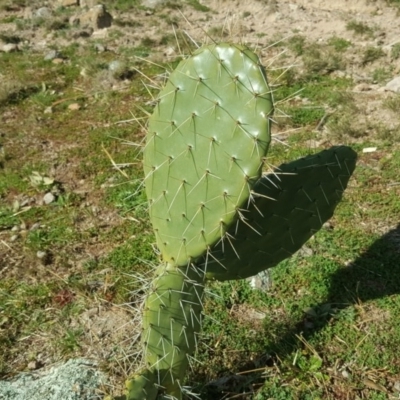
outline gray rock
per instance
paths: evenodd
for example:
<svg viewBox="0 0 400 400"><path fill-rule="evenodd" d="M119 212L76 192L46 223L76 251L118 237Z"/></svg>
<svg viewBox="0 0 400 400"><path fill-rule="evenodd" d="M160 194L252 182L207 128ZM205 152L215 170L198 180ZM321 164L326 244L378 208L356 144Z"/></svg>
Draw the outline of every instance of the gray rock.
<svg viewBox="0 0 400 400"><path fill-rule="evenodd" d="M94 46L95 50L100 53L104 52L108 49L105 48L107 47L102 44L98 43L97 42Z"/></svg>
<svg viewBox="0 0 400 400"><path fill-rule="evenodd" d="M4 44L0 49L0 52L8 53L15 52L19 51L18 45L14 43L6 43L8 44Z"/></svg>
<svg viewBox="0 0 400 400"><path fill-rule="evenodd" d="M96 364L89 360L81 359L73 359L61 365L52 367L49 371L43 372L33 372L20 374L10 381L0 381L0 399L5 400L88 400L92 400L101 398L96 391L105 381L104 375L98 371Z"/></svg>
<svg viewBox="0 0 400 400"><path fill-rule="evenodd" d="M250 285L253 289L257 289L266 292L272 287L272 278L270 273L269 270L265 270L267 271L263 271L252 277L247 278L248 282L249 281Z"/></svg>
<svg viewBox="0 0 400 400"><path fill-rule="evenodd" d="M36 258L43 259L47 256L47 253L44 251L37 251L36 256L38 257Z"/></svg>
<svg viewBox="0 0 400 400"><path fill-rule="evenodd" d="M143 0L142 2L142 6L150 8L155 8L164 4L168 1L164 0Z"/></svg>
<svg viewBox="0 0 400 400"><path fill-rule="evenodd" d="M60 58L61 57L60 53L56 50L51 50L44 56L44 60L46 61L50 61L56 58Z"/></svg>
<svg viewBox="0 0 400 400"><path fill-rule="evenodd" d="M49 192L48 193L47 192L43 198L43 202L47 205L50 204L55 201L56 198L55 197L53 193Z"/></svg>
<svg viewBox="0 0 400 400"><path fill-rule="evenodd" d="M400 93L400 76L396 77L387 83L385 87L388 90L396 93Z"/></svg>
<svg viewBox="0 0 400 400"><path fill-rule="evenodd" d="M117 60L113 60L115 61L110 62L108 67L110 71L114 77L119 77L125 74L127 70L127 67L125 63L121 61Z"/></svg>
<svg viewBox="0 0 400 400"><path fill-rule="evenodd" d="M48 19L49 18L52 16L52 12L50 8L46 7L41 7L33 13L33 17L38 18Z"/></svg>

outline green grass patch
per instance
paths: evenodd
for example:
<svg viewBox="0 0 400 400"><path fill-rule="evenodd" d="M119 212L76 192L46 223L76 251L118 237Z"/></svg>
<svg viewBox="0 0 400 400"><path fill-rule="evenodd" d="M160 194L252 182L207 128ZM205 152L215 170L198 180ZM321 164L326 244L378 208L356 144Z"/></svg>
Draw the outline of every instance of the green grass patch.
<svg viewBox="0 0 400 400"><path fill-rule="evenodd" d="M361 35L365 35L372 36L372 35L374 31L371 27L361 21L351 20L346 25L346 29L355 33L353 34Z"/></svg>

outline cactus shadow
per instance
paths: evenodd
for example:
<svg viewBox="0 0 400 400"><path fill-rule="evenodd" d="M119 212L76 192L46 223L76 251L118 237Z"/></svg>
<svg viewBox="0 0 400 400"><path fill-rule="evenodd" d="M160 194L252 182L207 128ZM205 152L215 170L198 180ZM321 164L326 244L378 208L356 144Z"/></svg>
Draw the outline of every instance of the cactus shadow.
<svg viewBox="0 0 400 400"><path fill-rule="evenodd" d="M321 309L327 306L336 312L340 312L353 305L367 302L371 300L383 298L393 295L400 294L400 223L396 228L392 229L377 240L355 260L339 269L330 278L330 284L329 293L323 301L315 305L314 309ZM298 345L298 334L306 340L311 338L331 322L332 314L327 313L325 317L313 320L310 316L305 314L303 318L278 327L281 333L279 340L271 345L260 358L257 365L245 363L238 368L239 372L254 369L254 373L246 374L245 381L242 374L234 374L221 378L223 382L235 382L231 387L225 386L223 391L217 393L215 385L213 390L205 389L203 396L204 400L228 399L232 398L239 399L252 399L251 390L255 391L266 381L260 370L289 355ZM246 391L247 395L239 395ZM221 380L217 380L217 387ZM242 383L238 386L238 381Z"/></svg>

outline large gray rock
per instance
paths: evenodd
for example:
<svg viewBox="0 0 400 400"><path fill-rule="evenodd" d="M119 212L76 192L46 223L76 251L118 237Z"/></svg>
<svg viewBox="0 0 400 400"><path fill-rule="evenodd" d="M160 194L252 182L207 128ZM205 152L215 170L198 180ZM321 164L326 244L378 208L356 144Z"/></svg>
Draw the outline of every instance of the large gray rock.
<svg viewBox="0 0 400 400"><path fill-rule="evenodd" d="M0 381L0 400L93 400L102 398L97 392L98 387L105 383L105 376L97 369L97 365L88 360L82 359L73 359L63 364L52 368L44 373L34 372L20 374L11 381Z"/></svg>

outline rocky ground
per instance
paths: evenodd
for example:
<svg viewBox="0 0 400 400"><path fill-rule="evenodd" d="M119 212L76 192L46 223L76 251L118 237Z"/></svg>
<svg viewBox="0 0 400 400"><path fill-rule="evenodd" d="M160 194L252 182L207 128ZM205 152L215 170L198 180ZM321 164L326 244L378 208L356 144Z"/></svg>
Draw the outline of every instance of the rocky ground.
<svg viewBox="0 0 400 400"><path fill-rule="evenodd" d="M289 107L318 108L321 117L306 128L315 134L308 144L315 149L326 144L367 143L366 152L376 153L384 140L396 144L400 139L400 122L398 116L400 104L400 26L398 2L357 0L250 0L246 1L222 0L145 0L141 1L51 0L0 0L0 61L18 54L22 64L17 67L0 70L0 150L24 131L29 133L19 142L27 149L39 149L46 162L51 161L55 166L47 175L31 174L29 178L35 186L51 185L53 191L21 197L9 190L0 200L15 207L15 213L35 205L52 205L65 189L84 196L93 219L111 230L122 222L113 208L98 212L102 191L112 184L107 181L96 189L88 179L66 170L61 160L64 153L80 146L79 142L63 143L62 137L50 142L42 141L40 132L44 125L34 123L28 130L24 124L26 114L18 109L16 99L28 96L39 88L50 100L35 107L35 122L58 114L60 108L69 114L54 127L70 126L82 136L99 127L107 128L131 119L131 113L152 103L142 104L144 95L132 95L132 81L146 70L145 65L172 62L188 51L205 42L224 40L244 43L256 50L274 78L272 84L277 86L297 80L305 82L313 77L326 77L352 83L343 96L333 101L324 99L317 105L305 96L293 96L278 106L278 125L273 128L278 141L285 142L300 128L286 115ZM40 249L28 258L19 239L38 227L19 225L0 227L0 277L16 277L20 271L32 270L32 262L41 266L57 264L53 272L66 281L69 268L78 268L89 258L98 260L112 250L105 241L83 243L69 262L68 268L54 254L50 255ZM111 296L110 303L92 305L70 323L71 330L81 326L92 335L75 355L97 358L100 363L109 357L114 342L126 343L139 332L130 312L115 305ZM47 339L42 335L31 342L41 356L33 361L22 356L23 345L15 345L14 354L9 353L1 360L11 366L4 375L9 379L17 372L49 367L62 358L59 354L46 354ZM102 93L120 93L115 120L100 121L100 115L93 112ZM33 57L50 72L37 74L29 60ZM130 366L122 365L116 377L112 377L111 385L120 386L121 370L130 373ZM58 303L69 302L70 291L59 291ZM45 86L54 69L63 73L52 80L55 88ZM145 81L152 90L162 82L163 76L159 75L156 81ZM377 230L384 233L393 226L386 220ZM79 118L78 126L73 126L76 112L85 113L85 118ZM39 280L48 274L30 275L31 282ZM119 354L117 363L125 364L124 354ZM82 225L82 229L89 229L88 218ZM67 95L57 87L69 87ZM0 153L0 168L6 158ZM0 306L0 333L3 322ZM63 182L62 189L53 183ZM67 75L74 66L73 75ZM108 107L100 102L102 110Z"/></svg>

